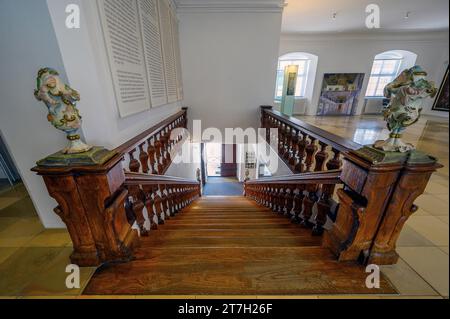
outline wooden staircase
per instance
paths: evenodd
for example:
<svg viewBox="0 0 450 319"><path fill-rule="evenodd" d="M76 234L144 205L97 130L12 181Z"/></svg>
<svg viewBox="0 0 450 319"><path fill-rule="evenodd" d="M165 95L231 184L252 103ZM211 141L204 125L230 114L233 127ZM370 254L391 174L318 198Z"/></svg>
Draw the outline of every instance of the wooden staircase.
<svg viewBox="0 0 450 319"><path fill-rule="evenodd" d="M371 290L366 288L365 283L366 274L363 267L353 264L338 263L329 251L321 246L321 237L311 235L310 229L304 229L292 223L286 218L244 197L214 197L201 197L155 231L151 231L148 237L141 237L140 246L135 253L136 259L129 263L104 266L99 269L85 290L84 294L182 295L296 295L330 293L394 293L395 291L384 279L381 283L381 289Z"/></svg>

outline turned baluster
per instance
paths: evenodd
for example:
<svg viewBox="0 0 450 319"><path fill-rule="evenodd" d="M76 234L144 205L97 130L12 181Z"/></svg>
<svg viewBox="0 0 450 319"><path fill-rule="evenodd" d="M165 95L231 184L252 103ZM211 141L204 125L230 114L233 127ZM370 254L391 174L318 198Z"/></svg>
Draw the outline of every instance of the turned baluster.
<svg viewBox="0 0 450 319"><path fill-rule="evenodd" d="M170 212L172 216L175 216L177 213L175 201L174 187L171 185L166 186L166 187L168 194L168 198L169 202Z"/></svg>
<svg viewBox="0 0 450 319"><path fill-rule="evenodd" d="M305 195L304 196L305 185L301 184L296 186L296 191L294 197L294 204L292 222L296 223L300 223L302 220L301 216L303 208L303 202Z"/></svg>
<svg viewBox="0 0 450 319"><path fill-rule="evenodd" d="M153 137L150 137L147 141L148 148L147 149L148 156L149 160L149 169L151 170L151 174L158 174L158 173L155 167L156 162L155 158L156 150L152 143Z"/></svg>
<svg viewBox="0 0 450 319"><path fill-rule="evenodd" d="M283 146L283 158L288 161L291 154L291 147L292 133L292 129L290 126L286 126L285 131L285 143Z"/></svg>
<svg viewBox="0 0 450 319"><path fill-rule="evenodd" d="M128 187L129 195L129 199L132 205L132 210L136 220L136 222L139 228L140 235L143 236L148 236L148 232L146 228L144 226L145 222L145 218L143 212L144 206L145 196L142 192L141 188L138 186L134 186L134 185Z"/></svg>
<svg viewBox="0 0 450 319"><path fill-rule="evenodd" d="M138 160L134 158L134 152L137 150L135 149L134 149L128 153L130 158L129 165L129 170L132 172L139 172L140 166L140 164Z"/></svg>
<svg viewBox="0 0 450 319"><path fill-rule="evenodd" d="M283 186L282 185L278 185L278 208L277 212L281 214L284 214L286 205L284 193L285 191Z"/></svg>
<svg viewBox="0 0 450 319"><path fill-rule="evenodd" d="M300 137L299 136L299 131L295 130L294 130L292 138L292 149L291 154L289 160L289 165L293 171L294 169L295 171L295 166L298 155L297 156L298 150L298 145Z"/></svg>
<svg viewBox="0 0 450 319"><path fill-rule="evenodd" d="M277 122L278 134L278 151L280 158L282 155L282 154L284 143L284 124L280 122Z"/></svg>
<svg viewBox="0 0 450 319"><path fill-rule="evenodd" d="M166 191L166 187L164 184L160 184L159 189L161 196L161 201L164 215L165 219L170 219L170 211L169 206L168 197L165 191Z"/></svg>
<svg viewBox="0 0 450 319"><path fill-rule="evenodd" d="M157 229L157 217L154 205L153 195L155 191L155 186L149 185L143 185L142 187L145 194L145 201L144 201L150 223L150 229L153 230Z"/></svg>
<svg viewBox="0 0 450 319"><path fill-rule="evenodd" d="M161 140L154 138L156 139L154 144L156 152L155 153L156 158L157 170L158 174L163 175L164 171L164 165L161 156L161 149L162 145L160 141Z"/></svg>
<svg viewBox="0 0 450 319"><path fill-rule="evenodd" d="M327 144L321 141L319 141L320 149L320 151L316 153L315 160L315 171L325 171L325 165L326 161L328 158L328 154L326 150L327 146Z"/></svg>
<svg viewBox="0 0 450 319"><path fill-rule="evenodd" d="M328 161L326 165L329 171L330 170L340 169L342 165L342 161L340 155L341 155L340 151L334 148L332 148L332 151L334 155L333 158Z"/></svg>
<svg viewBox="0 0 450 319"><path fill-rule="evenodd" d="M334 184L323 184L321 188L321 195L319 200L317 203L317 213L315 217L315 225L312 230L313 235L322 235L324 230L323 226L324 226L327 220L327 217L331 209L330 200L333 194L335 186Z"/></svg>
<svg viewBox="0 0 450 319"><path fill-rule="evenodd" d="M294 198L293 189L289 187L289 188L286 189L285 199L286 207L285 215L286 215L289 217L291 217L292 211L294 204L293 202Z"/></svg>
<svg viewBox="0 0 450 319"><path fill-rule="evenodd" d="M316 144L316 139L312 137L310 137L310 143L307 145L305 150L306 154L306 158L305 162L306 166L306 171L309 172L312 170L312 166L314 161L314 156L318 148Z"/></svg>
<svg viewBox="0 0 450 319"><path fill-rule="evenodd" d="M297 173L301 173L305 171L304 159L305 155L305 150L308 144L307 139L307 134L302 133L302 139L299 141L298 146L297 158L298 157L297 163L295 167L295 172Z"/></svg>
<svg viewBox="0 0 450 319"><path fill-rule="evenodd" d="M161 196L160 196L158 191L158 187L155 188L154 196L153 201L154 199L155 212L158 220L158 224L164 224L164 217L166 217L162 214L164 214L162 210L162 201Z"/></svg>
<svg viewBox="0 0 450 319"><path fill-rule="evenodd" d="M306 186L306 191L308 192L308 196L305 196L303 202L303 208L302 221L300 225L305 228L310 228L314 225L310 221L310 219L313 214L313 208L318 198L317 197L317 185L315 184L310 184Z"/></svg>
<svg viewBox="0 0 450 319"><path fill-rule="evenodd" d="M142 172L144 173L148 173L149 169L148 161L149 159L148 153L145 151L144 151L143 147L145 143L143 143L139 145L139 160L142 168Z"/></svg>
<svg viewBox="0 0 450 319"><path fill-rule="evenodd" d="M270 198L270 203L271 203L270 207L273 212L276 212L277 210L277 191L275 185L271 185Z"/></svg>

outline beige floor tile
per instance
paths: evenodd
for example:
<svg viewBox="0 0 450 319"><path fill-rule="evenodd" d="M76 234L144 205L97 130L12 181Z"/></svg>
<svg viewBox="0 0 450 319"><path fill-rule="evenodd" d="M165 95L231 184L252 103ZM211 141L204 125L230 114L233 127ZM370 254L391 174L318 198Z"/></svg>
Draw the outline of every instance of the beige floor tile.
<svg viewBox="0 0 450 319"><path fill-rule="evenodd" d="M0 217L8 217L29 218L37 218L38 216L35 209L34 205L31 200L28 196L24 198L19 200L5 208L1 210L0 211Z"/></svg>
<svg viewBox="0 0 450 319"><path fill-rule="evenodd" d="M441 195L447 195L449 191L449 188L438 183L433 181L429 181L425 190L426 193L434 195L440 194Z"/></svg>
<svg viewBox="0 0 450 319"><path fill-rule="evenodd" d="M438 248L445 252L448 256L449 253L449 246L438 246Z"/></svg>
<svg viewBox="0 0 450 319"><path fill-rule="evenodd" d="M440 295L422 278L407 264L400 258L397 264L393 265L379 266L382 272L389 280L395 287L401 295L408 295L431 296Z"/></svg>
<svg viewBox="0 0 450 319"><path fill-rule="evenodd" d="M48 229L43 231L30 240L25 246L32 247L62 247L67 246L71 241L70 235L66 229Z"/></svg>
<svg viewBox="0 0 450 319"><path fill-rule="evenodd" d="M438 195L434 195L445 202L447 202L448 204L449 200L449 195L447 194L436 194Z"/></svg>
<svg viewBox="0 0 450 319"><path fill-rule="evenodd" d="M416 247L424 246L428 246L430 247L435 246L435 244L426 238L411 227L407 225L404 225L397 242L397 247L409 246Z"/></svg>
<svg viewBox="0 0 450 319"><path fill-rule="evenodd" d="M449 216L434 216L437 218L442 221L448 225L449 225Z"/></svg>
<svg viewBox="0 0 450 319"><path fill-rule="evenodd" d="M417 205L432 215L448 215L449 213L449 203L443 200L436 196L427 194L426 194L419 196L415 203Z"/></svg>
<svg viewBox="0 0 450 319"><path fill-rule="evenodd" d="M20 294L24 296L67 295L80 295L96 269L95 267L80 267L80 289L71 289L67 288L65 282L69 274L65 272L67 265L71 264L69 257L72 252L72 248L63 248L60 252L54 259L48 268L37 275L21 290Z"/></svg>
<svg viewBox="0 0 450 319"><path fill-rule="evenodd" d="M420 207L419 207L417 211L412 215L415 216L433 216L430 214L426 211Z"/></svg>
<svg viewBox="0 0 450 319"><path fill-rule="evenodd" d="M30 240L38 234L43 231L43 227L38 218L27 218L25 219L19 219L14 223L4 229L0 233L0 247L22 247L27 244Z"/></svg>
<svg viewBox="0 0 450 319"><path fill-rule="evenodd" d="M28 283L44 273L54 261L62 250L62 248L40 248L34 247L32 248L20 248L15 252L4 262L0 266L0 273L2 277L0 281L0 295L20 295L20 292Z"/></svg>
<svg viewBox="0 0 450 319"><path fill-rule="evenodd" d="M448 246L449 240L449 225L444 223L444 222L433 216L413 216L407 221L406 225L413 229L428 240L432 242L437 246Z"/></svg>
<svg viewBox="0 0 450 319"><path fill-rule="evenodd" d="M403 260L423 278L436 290L443 296L449 296L449 256L437 247L398 247L397 251Z"/></svg>
<svg viewBox="0 0 450 319"><path fill-rule="evenodd" d="M4 262L8 258L16 251L20 248L17 247L0 247L0 264Z"/></svg>
<svg viewBox="0 0 450 319"><path fill-rule="evenodd" d="M4 209L13 204L19 200L21 199L17 197L2 197L4 196L0 197L0 210Z"/></svg>

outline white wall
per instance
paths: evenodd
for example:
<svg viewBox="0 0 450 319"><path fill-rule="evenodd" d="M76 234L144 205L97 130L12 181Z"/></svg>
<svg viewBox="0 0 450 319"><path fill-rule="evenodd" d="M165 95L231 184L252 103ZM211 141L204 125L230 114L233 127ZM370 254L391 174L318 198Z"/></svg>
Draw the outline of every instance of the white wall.
<svg viewBox="0 0 450 319"><path fill-rule="evenodd" d="M401 50L412 51L418 55L416 63L422 66L429 74L429 78L440 85L449 57L449 51L448 32L431 32L427 33L418 33L364 34L302 35L286 34L281 36L279 55L294 52L307 52L319 56L317 72L314 85L314 92L311 105L307 110L308 115L316 114L324 73L365 73L364 83L357 110L357 114L361 113L364 103L364 95L375 55L388 50ZM428 100L424 106L424 113L448 117L448 113L431 111L432 99ZM272 80L275 82L275 75Z"/></svg>
<svg viewBox="0 0 450 319"><path fill-rule="evenodd" d="M37 72L41 67L48 66L58 70L62 78L66 80L65 71L45 0L14 0L14 1L0 1L0 40L2 44L0 50L0 63L1 67L0 78L0 127L9 151L13 158L42 222L45 227L59 227L63 225L59 217L52 211L57 204L48 194L45 186L41 177L30 171L36 161L63 148L67 143L64 133L57 131L46 120L47 110L44 104L34 98L33 92L36 87L36 80Z"/></svg>
<svg viewBox="0 0 450 319"><path fill-rule="evenodd" d="M63 61L71 85L81 93L81 101L78 106L83 117L83 131L88 143L104 146L108 148L114 148L164 119L180 109L181 103L175 103L159 107L124 118L120 118L115 98L113 85L103 36L96 1L88 0L47 0L51 16L60 48ZM69 4L79 4L81 11L81 29L66 29L65 24L66 15L65 8Z"/></svg>
<svg viewBox="0 0 450 319"><path fill-rule="evenodd" d="M202 119L202 128L216 127L222 130L227 127L259 127L259 106L265 104L272 104L275 87L275 78L278 54L279 37L281 26L281 12L189 12L179 12L180 26L181 58L183 70L184 96L186 105L191 106L189 119Z"/></svg>

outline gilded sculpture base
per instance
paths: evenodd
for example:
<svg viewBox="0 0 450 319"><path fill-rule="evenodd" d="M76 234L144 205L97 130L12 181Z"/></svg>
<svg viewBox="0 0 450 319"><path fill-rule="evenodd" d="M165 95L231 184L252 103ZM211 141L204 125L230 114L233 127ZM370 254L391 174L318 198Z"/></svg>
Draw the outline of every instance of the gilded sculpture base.
<svg viewBox="0 0 450 319"><path fill-rule="evenodd" d="M100 165L103 164L115 155L117 153L98 146L94 146L87 151L82 153L70 154L66 154L63 150L53 154L37 162L37 166L52 167L80 166Z"/></svg>

